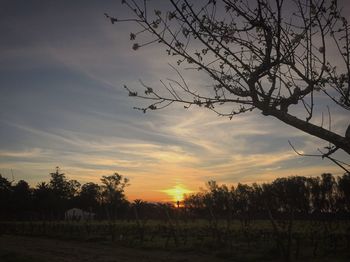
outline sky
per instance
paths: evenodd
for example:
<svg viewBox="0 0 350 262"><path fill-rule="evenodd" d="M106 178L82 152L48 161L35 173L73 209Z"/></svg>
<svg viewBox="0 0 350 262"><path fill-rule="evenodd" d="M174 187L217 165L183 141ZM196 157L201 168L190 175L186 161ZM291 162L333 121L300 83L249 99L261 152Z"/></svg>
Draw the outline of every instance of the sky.
<svg viewBox="0 0 350 262"><path fill-rule="evenodd" d="M187 193L199 190L209 180L215 180L219 183L232 184L270 181L277 177L296 175L315 176L325 172L341 175L343 171L327 160L297 156L288 143L289 139L300 151L313 153L321 145L327 144L269 117L265 117L258 112L252 112L229 119L217 116L213 112L194 107L186 110L180 104L145 114L132 108L145 102L129 97L123 86L140 87L139 79L151 86L161 86L160 80L177 77L168 63L172 63L158 44L134 52L128 35L133 29L133 24L121 24L113 25L104 17L105 12L118 16L127 16L129 11L116 0L94 1L69 1L1 0L0 15L0 173L11 180L13 175L16 181L23 179L35 186L39 181L49 181L49 173L59 166L69 179L75 179L83 183L90 181L98 183L101 177L117 172L129 178L130 186L125 190L129 200L140 198L151 201L165 201L170 199L169 190L187 189ZM190 85L197 89L213 82L207 77L194 72L181 71ZM344 134L349 117L345 112L334 110L333 109L332 130ZM315 118L320 120L320 112L327 112L327 104L321 104ZM349 160L345 154L338 152L337 158Z"/></svg>

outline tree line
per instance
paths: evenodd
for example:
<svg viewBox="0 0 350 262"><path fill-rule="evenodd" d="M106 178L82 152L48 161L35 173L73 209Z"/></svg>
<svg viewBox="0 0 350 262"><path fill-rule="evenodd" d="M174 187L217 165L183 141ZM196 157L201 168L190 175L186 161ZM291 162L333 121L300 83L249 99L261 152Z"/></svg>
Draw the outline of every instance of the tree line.
<svg viewBox="0 0 350 262"><path fill-rule="evenodd" d="M271 218L272 214L289 218L293 217L306 218L317 218L331 216L341 217L346 218L350 212L350 174L346 172L343 176L335 177L329 173L325 173L320 176L316 177L292 176L275 179L273 182L260 184L254 183L250 185L239 183L236 187L232 186L220 185L213 181L207 182L207 190L187 196L184 201L184 205L191 213L195 217L209 216L211 220L236 218L248 220L254 218Z"/></svg>
<svg viewBox="0 0 350 262"><path fill-rule="evenodd" d="M216 181L209 181L206 188L196 193L185 196L183 202L178 209L180 214L188 218L208 219L212 221L223 219L230 220L236 218L247 220L254 218L268 218L280 215L306 217L322 215L334 215L338 217L347 217L350 212L350 174L346 173L342 176L336 177L329 173L325 173L318 177L295 176L278 178L269 183L258 184L254 183L250 185L240 183L236 186L219 185ZM55 172L50 173L50 182L41 182L32 188L26 181L20 180L15 183L0 175L0 220L63 220L65 211L71 208L78 208L95 213L97 219L162 219L176 210L176 206L170 203L150 203L139 199L129 202L126 198L124 190L129 184L129 179L117 173L107 176L102 176L100 184L89 182L82 184L75 180L69 180L57 167Z"/></svg>
<svg viewBox="0 0 350 262"><path fill-rule="evenodd" d="M0 219L5 220L59 220L64 218L65 211L71 208L77 207L97 214L100 219L116 219L118 214L124 212L128 205L124 192L124 188L128 185L129 180L121 175L117 173L107 176L102 176L101 181L101 185L91 182L82 184L76 180L68 180L63 172L62 174L58 166L55 172L50 173L50 178L49 182L40 182L33 189L25 180L20 180L16 183L11 182L0 174Z"/></svg>

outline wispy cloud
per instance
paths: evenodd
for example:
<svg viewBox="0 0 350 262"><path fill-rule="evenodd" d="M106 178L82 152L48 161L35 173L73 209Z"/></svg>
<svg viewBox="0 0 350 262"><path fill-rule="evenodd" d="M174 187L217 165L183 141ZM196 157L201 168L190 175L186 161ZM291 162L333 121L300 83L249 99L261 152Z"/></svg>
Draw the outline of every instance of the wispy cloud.
<svg viewBox="0 0 350 262"><path fill-rule="evenodd" d="M21 151L8 151L0 150L0 157L4 157L19 158L30 158L37 157L43 155L44 152L38 148L32 148L32 149Z"/></svg>

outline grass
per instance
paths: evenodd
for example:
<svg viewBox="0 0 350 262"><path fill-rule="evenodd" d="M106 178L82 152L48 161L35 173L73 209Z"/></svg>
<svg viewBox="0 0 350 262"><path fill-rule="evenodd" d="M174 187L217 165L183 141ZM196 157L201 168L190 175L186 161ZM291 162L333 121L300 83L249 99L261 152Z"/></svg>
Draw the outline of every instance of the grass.
<svg viewBox="0 0 350 262"><path fill-rule="evenodd" d="M3 262L46 262L46 261L39 259L41 258L26 255L20 254L16 252L10 251L0 251L0 261Z"/></svg>

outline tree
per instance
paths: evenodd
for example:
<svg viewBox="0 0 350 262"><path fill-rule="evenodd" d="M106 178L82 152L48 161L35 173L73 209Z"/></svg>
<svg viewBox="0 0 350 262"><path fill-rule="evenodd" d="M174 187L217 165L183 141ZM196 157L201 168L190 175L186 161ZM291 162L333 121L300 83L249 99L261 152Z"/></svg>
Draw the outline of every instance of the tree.
<svg viewBox="0 0 350 262"><path fill-rule="evenodd" d="M101 190L100 186L94 183L90 182L83 184L82 188L81 186L81 191L79 195L80 204L82 208L90 210L91 209L96 210L99 205L100 200L101 196Z"/></svg>
<svg viewBox="0 0 350 262"><path fill-rule="evenodd" d="M49 183L50 187L53 191L56 196L61 199L70 199L74 197L78 192L80 188L80 183L76 180L67 180L64 173L60 173L60 168L56 166L56 171L52 173L50 173L51 177L51 179Z"/></svg>
<svg viewBox="0 0 350 262"><path fill-rule="evenodd" d="M321 211L326 212L334 212L336 207L335 205L336 193L336 181L332 174L326 173L325 173L321 175L321 198L323 210Z"/></svg>
<svg viewBox="0 0 350 262"><path fill-rule="evenodd" d="M151 13L152 7L145 1L129 1L122 1L134 14L133 18L119 19L105 14L113 24L117 22L136 22L141 29L130 34L130 40L135 41L132 48L136 50L153 43L159 43L166 47L166 51L169 56L178 58L177 65L185 64L196 70L203 72L213 80L212 90L201 89L195 90L189 86L177 68L173 67L179 76L179 80L171 80L167 83L162 82L166 92L143 84L145 90L143 94L125 86L130 95L148 100L150 104L144 108L137 108L144 111L164 108L175 102L183 104L186 109L194 105L207 108L222 116L232 117L256 109L266 116L271 116L310 135L317 137L330 144L319 151L321 156L340 163L330 156L340 148L350 155L350 124L344 134L339 134L320 124L314 119L316 114L315 110L322 100L326 99L336 107L346 111L350 111L350 29L347 19L341 15L337 0L327 1L303 0L289 1L277 0L273 1L263 0L250 1L246 0L208 0L199 5L195 2L191 3L187 0L170 0L171 8L165 11L156 9ZM146 37L140 34L149 34Z"/></svg>
<svg viewBox="0 0 350 262"><path fill-rule="evenodd" d="M307 214L310 210L310 191L307 182L307 178L300 176L292 176L294 177L282 178L277 178L272 184L272 189L279 202L280 211L292 213L297 212Z"/></svg>
<svg viewBox="0 0 350 262"><path fill-rule="evenodd" d="M7 215L11 208L11 204L12 188L12 182L8 181L8 179L4 177L0 174L0 218L6 218Z"/></svg>
<svg viewBox="0 0 350 262"><path fill-rule="evenodd" d="M102 197L103 201L106 206L107 215L109 219L115 219L117 216L117 210L124 207L127 203L125 198L124 191L125 187L128 186L129 180L118 173L114 173L113 175L108 176L104 176L101 178L102 186Z"/></svg>
<svg viewBox="0 0 350 262"><path fill-rule="evenodd" d="M347 211L348 212L350 212L350 174L344 174L343 176L338 178L338 183L339 199L343 207L343 209Z"/></svg>
<svg viewBox="0 0 350 262"><path fill-rule="evenodd" d="M17 219L24 219L22 220L28 219L28 213L33 210L32 209L32 191L29 185L26 181L22 180L19 180L13 187L13 197L12 202L14 206L15 212L17 216Z"/></svg>
<svg viewBox="0 0 350 262"><path fill-rule="evenodd" d="M56 196L60 198L68 198L69 193L69 189L68 185L67 180L64 173L60 173L60 169L57 165L55 172L50 173L51 177L49 184L50 187Z"/></svg>
<svg viewBox="0 0 350 262"><path fill-rule="evenodd" d="M33 192L33 198L35 205L35 210L40 213L40 215L41 219L45 219L49 218L50 214L51 216L53 211L56 207L54 205L54 196L53 192L48 183L44 182L42 182L38 184L37 185Z"/></svg>
<svg viewBox="0 0 350 262"><path fill-rule="evenodd" d="M49 184L49 186L52 191L52 203L56 208L54 211L58 217L63 216L65 210L74 206L75 206L75 199L79 191L80 187L80 183L76 180L67 180L65 174L60 172L60 169L57 165L56 172L50 173L51 177Z"/></svg>

